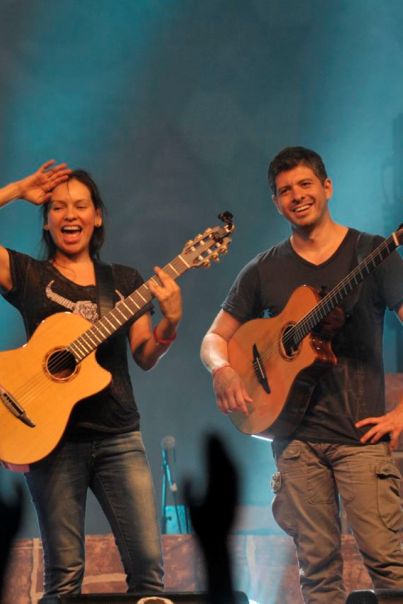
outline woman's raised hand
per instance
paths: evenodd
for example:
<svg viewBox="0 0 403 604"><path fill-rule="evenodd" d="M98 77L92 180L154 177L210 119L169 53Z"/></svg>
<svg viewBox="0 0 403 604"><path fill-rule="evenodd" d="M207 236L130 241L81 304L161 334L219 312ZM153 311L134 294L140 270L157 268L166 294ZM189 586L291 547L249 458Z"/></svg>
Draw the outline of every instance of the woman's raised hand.
<svg viewBox="0 0 403 604"><path fill-rule="evenodd" d="M49 200L52 192L55 187L67 180L71 172L66 163L55 165L55 160L49 160L42 165L32 174L16 182L19 192L18 197L36 205L41 205Z"/></svg>

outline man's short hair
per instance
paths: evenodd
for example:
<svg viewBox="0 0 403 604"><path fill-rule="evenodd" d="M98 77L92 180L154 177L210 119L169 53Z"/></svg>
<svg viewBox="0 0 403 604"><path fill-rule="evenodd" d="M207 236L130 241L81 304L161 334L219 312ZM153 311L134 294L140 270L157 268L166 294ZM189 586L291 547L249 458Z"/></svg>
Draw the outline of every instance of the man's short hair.
<svg viewBox="0 0 403 604"><path fill-rule="evenodd" d="M276 177L282 172L290 170L301 164L310 167L322 183L328 178L326 169L323 161L319 154L312 150L299 146L294 147L287 147L278 153L271 162L268 169L268 182L273 194L276 195Z"/></svg>

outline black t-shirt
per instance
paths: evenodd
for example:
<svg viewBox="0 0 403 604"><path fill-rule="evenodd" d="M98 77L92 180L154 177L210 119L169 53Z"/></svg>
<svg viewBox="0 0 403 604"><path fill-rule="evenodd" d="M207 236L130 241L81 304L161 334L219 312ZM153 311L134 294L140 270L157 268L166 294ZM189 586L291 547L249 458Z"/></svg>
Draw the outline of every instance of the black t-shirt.
<svg viewBox="0 0 403 604"><path fill-rule="evenodd" d="M43 320L53 314L68 311L79 314L91 322L98 321L97 290L96 286L79 286L65 277L48 261L39 261L29 256L9 249L13 289L3 295L5 299L19 310L23 318L28 339ZM112 374L112 382L105 390L81 401L75 406L69 420L65 436L82 439L110 434L120 433L139 429L139 415L128 370L127 349L127 338L129 327L133 321L129 322L99 347L96 355L99 363ZM144 282L141 276L135 269L115 263L112 267L116 301L128 296ZM147 305L142 312L151 310L151 305Z"/></svg>
<svg viewBox="0 0 403 604"><path fill-rule="evenodd" d="M396 309L403 301L403 263L396 251L364 280L360 287L345 300L343 305L348 317L345 325L332 341L332 347L338 359L337 365L324 373L314 389L306 415L292 436L304 440L357 444L365 429L357 430L353 424L364 417L383 415L385 411L383 362L382 353L383 324L385 308ZM341 245L327 261L316 266L296 254L288 240L260 254L247 264L238 276L221 307L242 322L256 318L274 316L282 311L294 289L305 284L319 289L323 286L329 290L339 283L357 263L357 244L359 232L350 228ZM381 242L382 238L363 234L360 239L367 241L368 253Z"/></svg>

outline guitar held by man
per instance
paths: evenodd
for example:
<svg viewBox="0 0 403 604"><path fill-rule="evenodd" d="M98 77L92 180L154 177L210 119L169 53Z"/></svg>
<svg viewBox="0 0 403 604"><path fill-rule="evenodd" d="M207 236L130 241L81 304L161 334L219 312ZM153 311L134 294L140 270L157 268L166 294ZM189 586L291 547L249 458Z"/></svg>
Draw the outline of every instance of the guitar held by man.
<svg viewBox="0 0 403 604"><path fill-rule="evenodd" d="M324 371L338 362L331 348L331 339L343 325L345 314L340 304L355 291L358 286L403 242L403 224L399 229L383 242L364 259L329 292L322 296L317 290L306 285L299 286L291 295L284 310L276 317L251 320L242 325L235 333L228 345L229 363L242 378L253 402L248 404L248 415L236 410L228 416L241 432L273 438L275 436L286 437L294 432L309 406L311 395Z"/></svg>

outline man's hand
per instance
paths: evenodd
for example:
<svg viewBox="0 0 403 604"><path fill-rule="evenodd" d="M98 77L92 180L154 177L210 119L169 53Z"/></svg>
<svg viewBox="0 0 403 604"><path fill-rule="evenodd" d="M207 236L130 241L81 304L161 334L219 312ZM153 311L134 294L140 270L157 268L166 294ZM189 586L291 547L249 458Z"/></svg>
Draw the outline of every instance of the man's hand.
<svg viewBox="0 0 403 604"><path fill-rule="evenodd" d="M237 372L229 365L216 370L213 376L213 387L219 409L226 415L234 411L240 411L246 416L249 414L248 407L253 401L247 392L244 384Z"/></svg>
<svg viewBox="0 0 403 604"><path fill-rule="evenodd" d="M403 402L394 409L382 416L378 417L369 417L356 422L355 426L358 428L365 426L373 425L364 435L360 440L361 444L369 443L373 444L378 442L385 434L390 434L391 439L390 444L390 449L393 450L397 449L399 437L403 430Z"/></svg>
<svg viewBox="0 0 403 604"><path fill-rule="evenodd" d="M35 205L41 205L49 201L53 189L61 183L66 181L71 173L71 169L68 168L66 162L55 166L55 160L49 160L39 167L37 171L30 175L16 182L18 189L18 194L19 198L23 199Z"/></svg>
<svg viewBox="0 0 403 604"><path fill-rule="evenodd" d="M345 323L346 318L344 309L340 306L336 306L325 318L318 326L317 330L320 335L324 338L328 340L332 339L343 326Z"/></svg>

